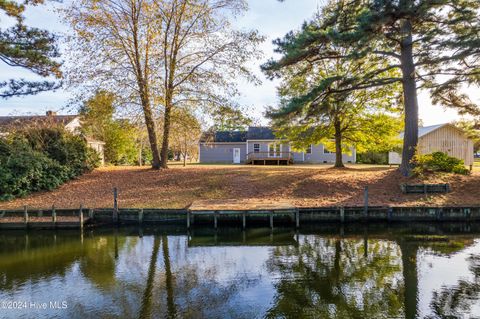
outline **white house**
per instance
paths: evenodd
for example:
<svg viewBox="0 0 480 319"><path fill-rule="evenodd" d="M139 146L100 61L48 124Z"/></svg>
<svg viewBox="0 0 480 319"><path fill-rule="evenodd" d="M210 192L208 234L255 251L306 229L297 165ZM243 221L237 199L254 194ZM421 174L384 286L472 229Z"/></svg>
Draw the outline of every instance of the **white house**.
<svg viewBox="0 0 480 319"><path fill-rule="evenodd" d="M438 151L446 153L451 156L462 159L467 166L473 165L474 158L473 141L467 137L464 131L451 124L446 123L442 124L424 127L419 127L418 138L419 136L417 150L420 154L429 154ZM396 152L389 152L389 164L393 165L401 163L402 158L400 153ZM403 133L399 137L403 139Z"/></svg>
<svg viewBox="0 0 480 319"><path fill-rule="evenodd" d="M80 134L81 122L79 115L57 115L56 112L51 111L47 111L45 116L0 116L0 136L4 136L8 134L8 132L15 128L22 127L29 125L40 124L45 125L62 125L68 131L74 134ZM100 157L102 165L104 164L104 142L85 137L88 146L97 151Z"/></svg>

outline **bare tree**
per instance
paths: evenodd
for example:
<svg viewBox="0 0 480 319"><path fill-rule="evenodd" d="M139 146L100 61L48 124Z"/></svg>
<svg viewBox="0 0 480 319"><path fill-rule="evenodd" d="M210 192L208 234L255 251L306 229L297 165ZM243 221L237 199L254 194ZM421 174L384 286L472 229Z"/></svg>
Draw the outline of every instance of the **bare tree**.
<svg viewBox="0 0 480 319"><path fill-rule="evenodd" d="M72 4L65 12L66 19L71 25L74 31L74 35L69 42L73 57L69 74L70 83L105 88L117 91L129 105L140 105L143 112L153 156L152 168L167 167L172 108L179 107L211 108L223 104L237 93L234 79L242 76L251 81L256 80L246 67L246 63L255 57L259 57L258 42L264 40L255 31L243 32L233 30L231 20L248 8L243 0L82 0ZM158 150L155 118L160 114L163 118L163 131L161 155Z"/></svg>

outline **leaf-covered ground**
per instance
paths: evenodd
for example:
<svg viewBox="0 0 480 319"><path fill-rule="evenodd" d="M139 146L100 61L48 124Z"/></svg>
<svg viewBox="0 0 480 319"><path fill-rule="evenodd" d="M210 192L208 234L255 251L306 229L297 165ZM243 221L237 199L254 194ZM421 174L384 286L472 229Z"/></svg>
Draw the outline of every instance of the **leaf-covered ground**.
<svg viewBox="0 0 480 319"><path fill-rule="evenodd" d="M98 169L64 185L55 191L35 193L27 197L8 202L0 202L0 209L20 208L24 205L34 208L47 208L54 204L59 208L75 208L81 204L89 208L112 207L113 203L112 188L117 187L119 191L119 207L184 208L197 199L230 199L274 201L279 200L287 201L298 206L338 206L363 205L363 192L365 186L369 186L370 205L450 205L454 206L467 205L480 205L480 169L476 168L471 176L452 175L448 174L427 179L428 182L451 183L452 193L431 196L402 194L399 184L406 182L420 182L402 177L395 168L376 166L353 165L345 169L334 169L327 165L311 166L229 166L191 165L185 168L173 164L169 170L154 171L147 168L131 167L110 167Z"/></svg>

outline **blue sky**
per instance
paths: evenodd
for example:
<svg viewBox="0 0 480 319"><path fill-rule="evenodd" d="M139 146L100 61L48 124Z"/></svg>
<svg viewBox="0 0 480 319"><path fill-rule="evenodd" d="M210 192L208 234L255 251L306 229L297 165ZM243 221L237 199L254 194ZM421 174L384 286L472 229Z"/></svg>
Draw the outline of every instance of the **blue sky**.
<svg viewBox="0 0 480 319"><path fill-rule="evenodd" d="M249 11L235 22L236 26L243 29L255 29L268 38L262 46L264 56L262 61L252 61L252 68L262 81L262 85L256 86L240 80L238 84L241 94L237 101L248 109L248 113L256 118L259 123L265 124L267 122L261 117L266 105L275 105L277 101L275 83L266 79L258 69L261 64L274 55L271 41L284 35L290 30L299 28L304 21L308 19L322 6L323 0L293 0L282 2L275 0L249 0ZM55 110L61 113L71 113L76 111L65 106L72 97L69 92L62 90L54 92L47 92L33 96L0 100L0 115L41 114L48 110ZM67 30L53 10L53 6L59 6L63 4L49 4L42 6L29 8L26 14L26 20L28 24L47 29L53 32L63 32ZM426 125L448 122L459 118L455 111L436 106L432 106L427 94L421 92L419 97L420 111L420 117ZM31 79L36 77L29 72L18 68L8 67L0 63L0 81L5 79L21 77ZM479 90L471 88L467 91L477 103L480 99ZM0 25L5 28L7 21L1 16Z"/></svg>

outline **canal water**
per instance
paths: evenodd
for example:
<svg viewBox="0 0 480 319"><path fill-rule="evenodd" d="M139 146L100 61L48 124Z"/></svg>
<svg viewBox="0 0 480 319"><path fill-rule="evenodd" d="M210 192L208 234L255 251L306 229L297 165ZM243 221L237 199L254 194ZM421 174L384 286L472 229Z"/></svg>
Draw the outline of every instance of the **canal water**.
<svg viewBox="0 0 480 319"><path fill-rule="evenodd" d="M297 231L290 228L254 228L246 230L231 228L187 230L173 227L100 229L80 231L0 232L0 318L480 318L480 224L409 224L407 228L400 226L358 224L345 226L323 225Z"/></svg>

